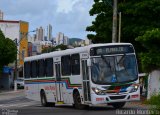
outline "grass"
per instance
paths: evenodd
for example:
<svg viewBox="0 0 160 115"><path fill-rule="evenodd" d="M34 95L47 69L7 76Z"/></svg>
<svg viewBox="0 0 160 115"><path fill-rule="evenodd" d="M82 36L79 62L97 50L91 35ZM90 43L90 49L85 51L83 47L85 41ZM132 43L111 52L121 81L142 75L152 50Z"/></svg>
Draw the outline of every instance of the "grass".
<svg viewBox="0 0 160 115"><path fill-rule="evenodd" d="M160 94L156 95L152 95L150 99L143 102L146 104L152 105L150 106L150 110L152 114L153 115L160 115Z"/></svg>

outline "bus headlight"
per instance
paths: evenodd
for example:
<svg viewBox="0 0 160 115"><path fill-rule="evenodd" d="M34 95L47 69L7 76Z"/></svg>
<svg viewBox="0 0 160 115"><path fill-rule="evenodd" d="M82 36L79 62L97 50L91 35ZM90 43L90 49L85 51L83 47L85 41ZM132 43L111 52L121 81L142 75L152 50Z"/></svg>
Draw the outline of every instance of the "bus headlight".
<svg viewBox="0 0 160 115"><path fill-rule="evenodd" d="M131 89L130 92L130 93L135 92L138 90L139 86L138 84L134 84Z"/></svg>
<svg viewBox="0 0 160 115"><path fill-rule="evenodd" d="M94 94L101 95L105 95L106 93L102 90L98 88L92 87L92 90L96 93Z"/></svg>

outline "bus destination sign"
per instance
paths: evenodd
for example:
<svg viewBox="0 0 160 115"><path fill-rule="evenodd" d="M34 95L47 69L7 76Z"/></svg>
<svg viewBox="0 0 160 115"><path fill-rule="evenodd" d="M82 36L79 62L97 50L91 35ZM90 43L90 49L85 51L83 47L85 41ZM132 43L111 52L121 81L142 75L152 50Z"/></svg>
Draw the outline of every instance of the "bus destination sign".
<svg viewBox="0 0 160 115"><path fill-rule="evenodd" d="M100 47L96 47L92 48L90 52L91 54L91 56L102 55L116 54L129 53L134 53L134 50L132 46L130 45L122 45L124 46L120 45L122 46L108 46L102 47L104 46Z"/></svg>

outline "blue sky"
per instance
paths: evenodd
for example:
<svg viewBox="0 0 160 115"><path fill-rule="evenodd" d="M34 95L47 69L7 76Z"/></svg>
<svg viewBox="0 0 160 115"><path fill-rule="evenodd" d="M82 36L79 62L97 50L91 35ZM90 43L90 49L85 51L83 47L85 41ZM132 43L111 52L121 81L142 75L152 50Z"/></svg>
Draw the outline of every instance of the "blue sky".
<svg viewBox="0 0 160 115"><path fill-rule="evenodd" d="M94 17L89 16L89 11L92 7L93 3L93 0L0 0L0 8L4 13L4 20L21 20L29 22L29 31L35 30L37 28L41 26L46 29L48 24L51 24L53 28L53 34L54 38L56 36L58 32L62 32L67 36L71 38L72 37L76 37L84 39L86 36L88 32L85 31L86 27L90 25L94 19Z"/></svg>

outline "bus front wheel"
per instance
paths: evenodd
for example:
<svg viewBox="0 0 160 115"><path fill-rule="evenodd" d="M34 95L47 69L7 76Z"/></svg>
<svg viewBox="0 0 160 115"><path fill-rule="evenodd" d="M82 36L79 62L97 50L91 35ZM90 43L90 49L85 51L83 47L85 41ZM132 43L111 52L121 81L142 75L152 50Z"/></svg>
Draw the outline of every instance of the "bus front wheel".
<svg viewBox="0 0 160 115"><path fill-rule="evenodd" d="M81 103L81 100L79 92L75 92L73 96L74 98L74 105L76 109L85 109L86 106Z"/></svg>
<svg viewBox="0 0 160 115"><path fill-rule="evenodd" d="M123 107L125 104L125 102L117 102L109 104L112 105L115 109L119 109Z"/></svg>

